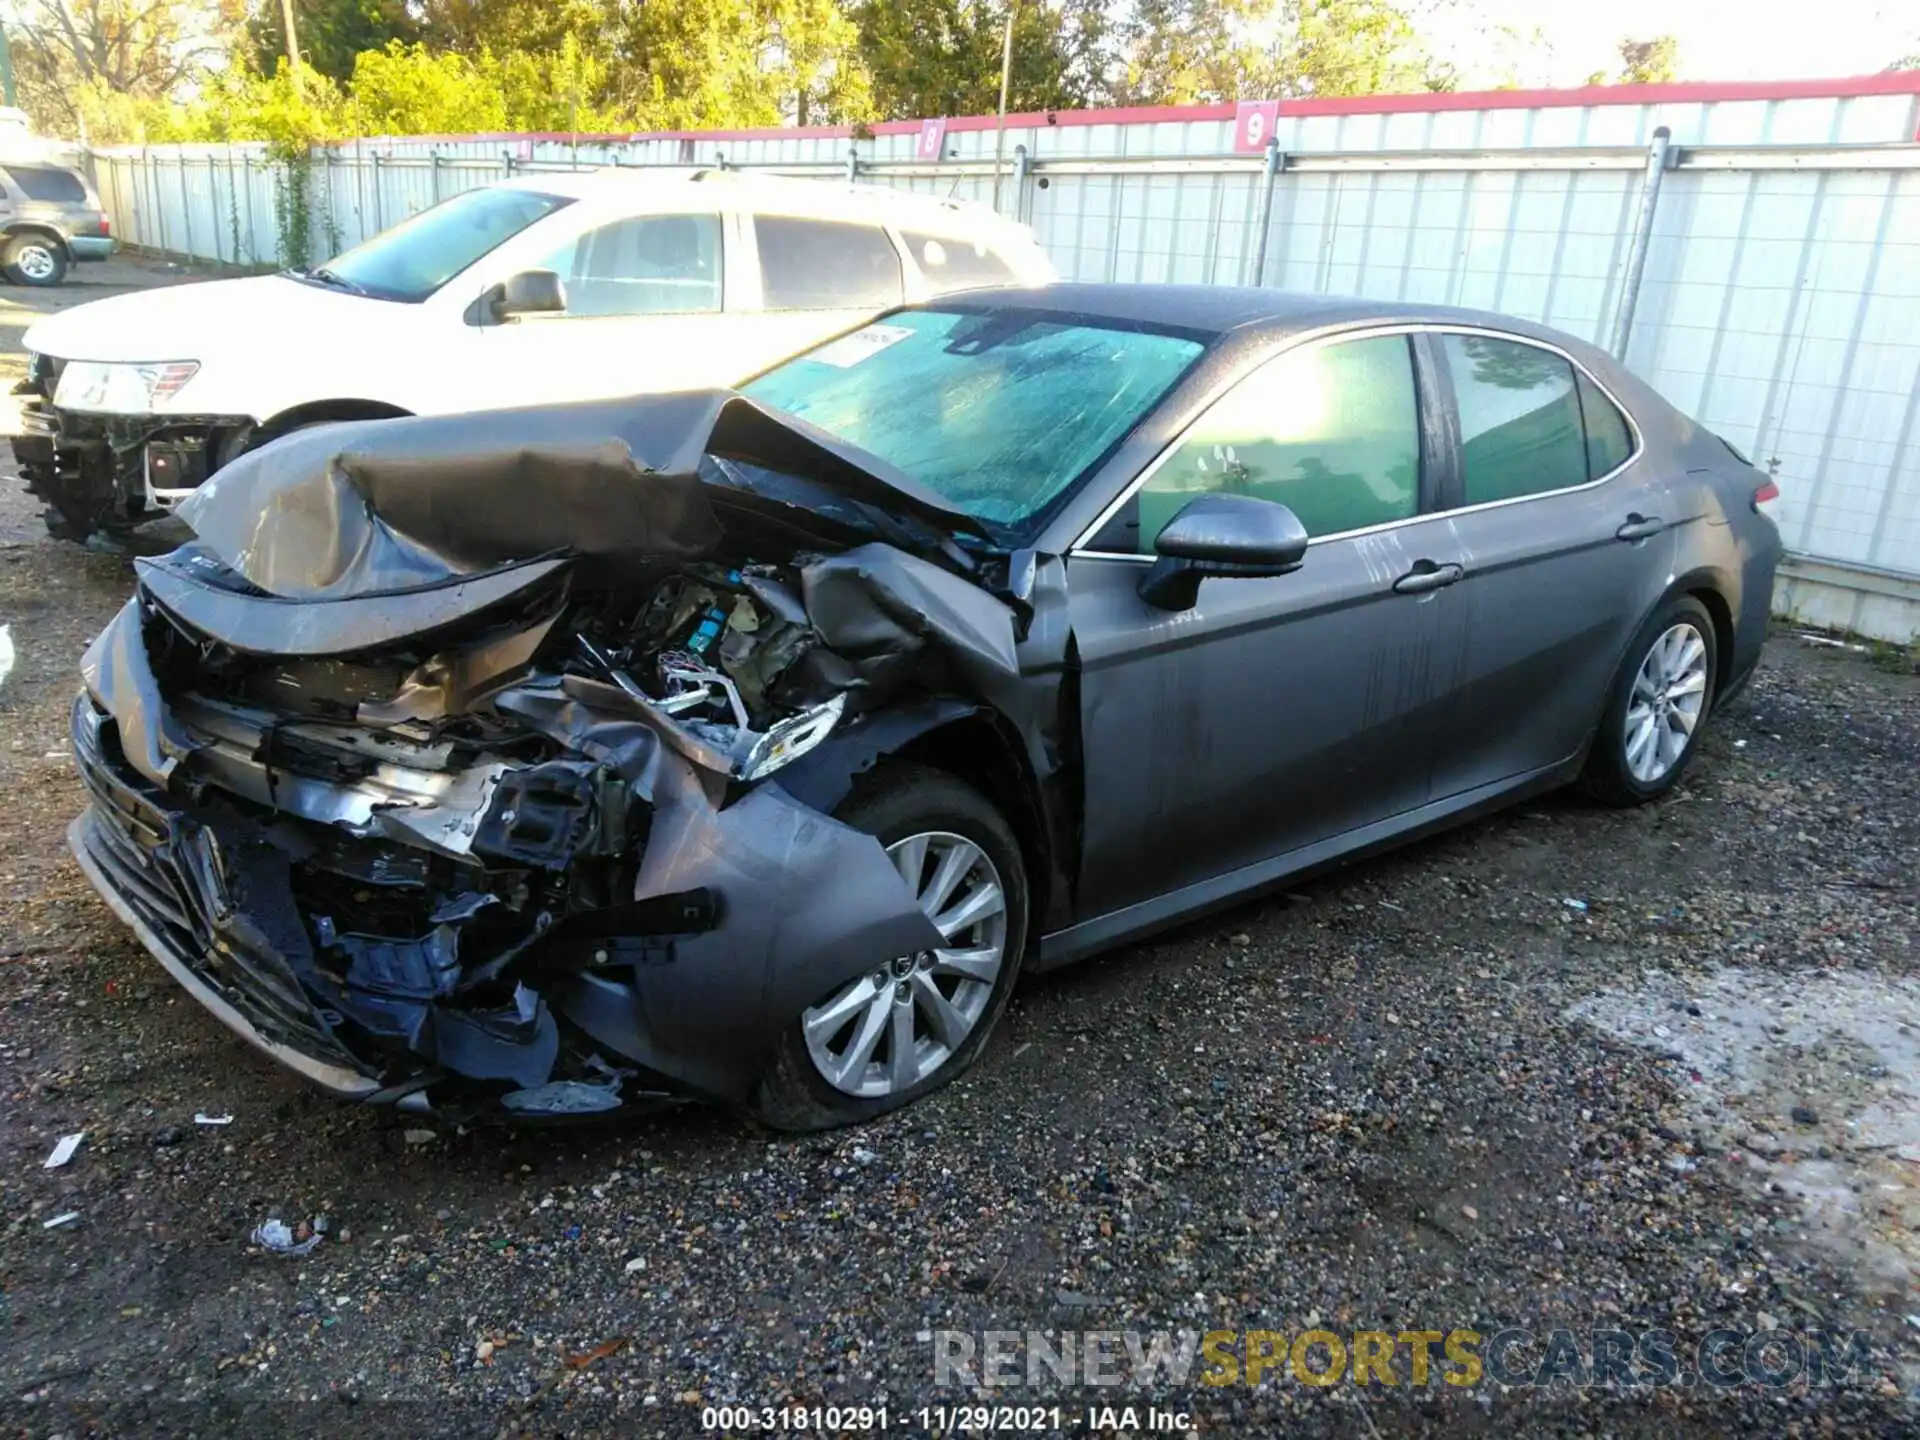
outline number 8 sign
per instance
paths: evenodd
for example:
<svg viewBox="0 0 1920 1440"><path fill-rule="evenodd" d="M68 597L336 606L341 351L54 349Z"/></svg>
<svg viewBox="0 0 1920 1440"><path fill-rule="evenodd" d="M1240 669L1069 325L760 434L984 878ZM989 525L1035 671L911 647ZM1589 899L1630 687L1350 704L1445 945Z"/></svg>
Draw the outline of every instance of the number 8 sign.
<svg viewBox="0 0 1920 1440"><path fill-rule="evenodd" d="M1279 102L1275 100L1241 101L1236 106L1234 151L1244 153L1258 153L1265 150L1277 127Z"/></svg>
<svg viewBox="0 0 1920 1440"><path fill-rule="evenodd" d="M922 119L916 150L916 159L923 161L937 161L943 158L946 118Z"/></svg>

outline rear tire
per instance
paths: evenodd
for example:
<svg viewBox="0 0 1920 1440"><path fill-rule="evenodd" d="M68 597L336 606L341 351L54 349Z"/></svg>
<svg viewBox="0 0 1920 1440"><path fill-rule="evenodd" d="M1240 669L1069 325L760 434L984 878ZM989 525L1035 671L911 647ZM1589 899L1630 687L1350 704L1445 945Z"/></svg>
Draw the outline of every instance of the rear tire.
<svg viewBox="0 0 1920 1440"><path fill-rule="evenodd" d="M1620 807L1637 806L1667 793L1675 786L1697 749L1700 734L1712 710L1717 662L1717 639L1711 615L1696 598L1679 595L1664 602L1638 631L1616 676L1579 784L1584 792L1603 803Z"/></svg>
<svg viewBox="0 0 1920 1440"><path fill-rule="evenodd" d="M1028 915L1028 885L1020 846L1008 822L978 791L943 771L915 764L891 763L874 768L838 811L836 818L879 839L903 870L921 875L915 889L932 911L952 918L968 903L987 912L951 932L952 947L896 962L910 968L882 975L883 984L864 974L790 1021L749 1107L758 1120L779 1131L816 1131L869 1121L913 1102L951 1082L977 1059L1010 998L1024 958ZM963 1037L947 1045L935 1016L949 1025L967 1022ZM886 1077L895 1054L909 1055L897 1084ZM979 978L997 941L998 963L989 981ZM913 1050L894 1050L894 1034L914 1034ZM904 1031L893 1030L894 1005L907 1010ZM943 869L959 871L942 893ZM997 886L1000 909L991 912L991 890Z"/></svg>
<svg viewBox="0 0 1920 1440"><path fill-rule="evenodd" d="M9 280L18 285L37 287L58 286L64 279L69 269L69 262L64 246L39 234L22 234L11 237L7 242L0 265Z"/></svg>

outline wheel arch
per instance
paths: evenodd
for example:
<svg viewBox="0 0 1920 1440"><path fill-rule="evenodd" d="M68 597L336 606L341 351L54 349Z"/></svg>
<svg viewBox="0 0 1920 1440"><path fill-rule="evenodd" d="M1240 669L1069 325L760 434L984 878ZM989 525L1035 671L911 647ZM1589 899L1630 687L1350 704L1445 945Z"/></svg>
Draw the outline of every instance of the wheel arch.
<svg viewBox="0 0 1920 1440"><path fill-rule="evenodd" d="M306 402L286 408L260 423L256 428L256 443L308 425L332 421L366 420L410 417L414 412L384 401L355 398L340 398Z"/></svg>
<svg viewBox="0 0 1920 1440"><path fill-rule="evenodd" d="M0 245L22 235L32 235L51 241L71 263L74 257L65 235L52 225L40 221L22 220L8 225L0 235Z"/></svg>
<svg viewBox="0 0 1920 1440"><path fill-rule="evenodd" d="M1053 894L1054 857L1037 782L1027 753L1010 724L995 711L982 706L971 713L925 730L889 757L929 765L972 785L1001 810L1020 843L1028 867L1028 953L1030 957Z"/></svg>
<svg viewBox="0 0 1920 1440"><path fill-rule="evenodd" d="M1030 758L1013 725L990 706L953 698L937 698L876 713L844 736L834 738L775 777L775 782L814 808L831 813L875 767L889 760L928 765L972 786L1001 811L1019 842L1028 871L1028 958L1061 886L1043 798Z"/></svg>
<svg viewBox="0 0 1920 1440"><path fill-rule="evenodd" d="M1729 586L1724 576L1711 569L1703 567L1678 578L1667 587L1654 609L1682 596L1694 598L1706 609L1714 626L1715 654L1714 693L1715 707L1730 678L1736 643L1734 606L1728 597Z"/></svg>

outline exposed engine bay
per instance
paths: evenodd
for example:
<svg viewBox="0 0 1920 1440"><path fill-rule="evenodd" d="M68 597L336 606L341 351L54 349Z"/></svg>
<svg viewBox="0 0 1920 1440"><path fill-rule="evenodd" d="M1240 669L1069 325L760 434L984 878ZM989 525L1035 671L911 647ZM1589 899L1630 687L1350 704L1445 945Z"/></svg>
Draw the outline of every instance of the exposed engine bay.
<svg viewBox="0 0 1920 1440"><path fill-rule="evenodd" d="M543 428L586 407L462 418L463 453L443 454L447 421L387 422L350 452L336 436L295 436L226 468L181 508L199 541L139 566L140 592L88 652L74 742L95 805L74 825L73 846L96 884L180 981L257 1046L343 1094L536 1115L585 1114L688 1093L740 1100L772 1028L858 968L938 941L880 845L766 781L845 738L847 772L872 759L863 726L907 697L946 716L986 704L1018 683L1019 602L995 593L920 505L847 500L838 521L776 492L824 472L855 488L817 437L726 412L747 403L726 395L622 402L654 411L616 445L548 446ZM748 436L712 454L726 425Z"/></svg>
<svg viewBox="0 0 1920 1440"><path fill-rule="evenodd" d="M729 769L741 779L754 780L824 740L845 708L846 666L822 647L801 603L798 572L750 563L741 568L693 567L663 579L634 617L604 616L574 632L577 646L586 659L629 694L644 695L729 759ZM606 645L595 643L594 629L609 637Z"/></svg>

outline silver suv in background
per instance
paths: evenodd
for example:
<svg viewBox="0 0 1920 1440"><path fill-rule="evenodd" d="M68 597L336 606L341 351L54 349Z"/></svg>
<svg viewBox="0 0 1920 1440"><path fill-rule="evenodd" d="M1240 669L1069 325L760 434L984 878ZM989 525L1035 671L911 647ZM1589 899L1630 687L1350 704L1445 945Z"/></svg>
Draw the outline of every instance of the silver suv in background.
<svg viewBox="0 0 1920 1440"><path fill-rule="evenodd" d="M116 249L110 222L89 179L74 170L44 164L0 163L0 271L14 285L51 286L61 283L72 263L107 259Z"/></svg>

